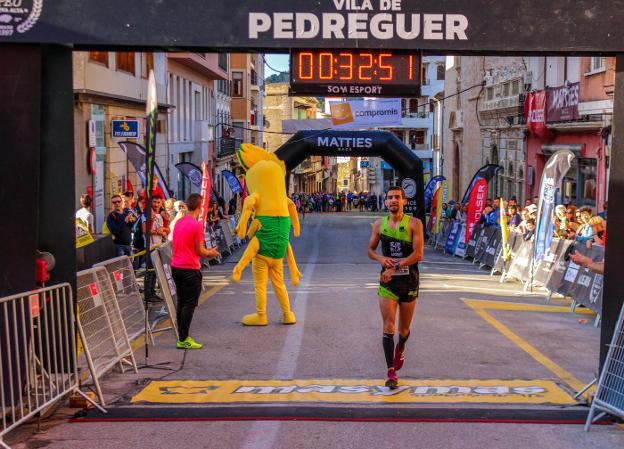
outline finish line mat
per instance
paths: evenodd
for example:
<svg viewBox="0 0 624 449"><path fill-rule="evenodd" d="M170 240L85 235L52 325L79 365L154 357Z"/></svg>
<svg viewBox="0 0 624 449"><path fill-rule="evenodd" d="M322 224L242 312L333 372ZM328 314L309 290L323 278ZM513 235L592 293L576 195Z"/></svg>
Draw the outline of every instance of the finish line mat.
<svg viewBox="0 0 624 449"><path fill-rule="evenodd" d="M567 392L555 382L551 380L475 380L437 379L431 380L401 379L398 389L392 390L382 385L380 380L344 379L307 379L290 381L272 380L184 380L152 381L141 391L132 398L131 403L156 404L228 404L247 403L282 404L286 403L353 404L438 404L461 403L551 405L574 405L578 402Z"/></svg>

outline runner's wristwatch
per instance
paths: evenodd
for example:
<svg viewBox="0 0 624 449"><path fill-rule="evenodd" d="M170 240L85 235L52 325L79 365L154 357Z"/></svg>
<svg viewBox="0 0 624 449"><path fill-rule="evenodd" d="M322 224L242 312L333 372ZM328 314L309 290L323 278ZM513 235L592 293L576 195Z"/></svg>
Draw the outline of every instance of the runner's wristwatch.
<svg viewBox="0 0 624 449"><path fill-rule="evenodd" d="M394 262L394 266L395 270L399 270L400 268L400 263L401 262L398 261Z"/></svg>

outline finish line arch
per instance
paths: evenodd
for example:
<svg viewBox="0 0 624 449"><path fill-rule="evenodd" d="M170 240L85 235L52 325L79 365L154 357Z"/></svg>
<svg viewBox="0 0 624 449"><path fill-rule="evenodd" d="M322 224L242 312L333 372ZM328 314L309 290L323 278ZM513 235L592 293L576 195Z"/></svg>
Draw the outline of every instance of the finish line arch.
<svg viewBox="0 0 624 449"><path fill-rule="evenodd" d="M404 188L408 201L404 211L420 218L424 226L426 222L425 218L424 197L424 185L422 161L403 143L392 133L385 131L341 131L328 130L324 131L299 131L293 136L274 153L285 162L288 171L292 170L310 156L381 157L393 167L399 174L399 184Z"/></svg>

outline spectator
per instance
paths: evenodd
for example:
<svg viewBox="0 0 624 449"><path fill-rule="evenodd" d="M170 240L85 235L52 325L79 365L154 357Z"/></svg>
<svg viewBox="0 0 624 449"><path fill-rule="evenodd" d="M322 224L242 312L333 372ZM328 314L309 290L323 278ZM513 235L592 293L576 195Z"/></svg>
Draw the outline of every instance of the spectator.
<svg viewBox="0 0 624 449"><path fill-rule="evenodd" d="M494 198L493 203L492 210L487 214L486 219L486 227L495 227L500 228L500 198Z"/></svg>
<svg viewBox="0 0 624 449"><path fill-rule="evenodd" d="M174 229L175 225L178 220L186 215L187 211L186 205L183 201L179 200L174 202L174 210L177 212L170 224L170 232L168 236L168 241L172 241Z"/></svg>
<svg viewBox="0 0 624 449"><path fill-rule="evenodd" d="M522 218L519 213L518 215L518 210L517 205L509 205L508 208L508 225L511 230L515 230L520 224L522 222Z"/></svg>
<svg viewBox="0 0 624 449"><path fill-rule="evenodd" d="M130 209L131 210L135 207L134 200L134 192L130 191L127 191L122 194L124 208Z"/></svg>
<svg viewBox="0 0 624 449"><path fill-rule="evenodd" d="M106 222L107 226L113 237L116 257L125 255L130 256L132 251L131 247L132 239L132 229L134 221L134 216L129 209L123 209L123 201L120 195L114 195L111 199L113 210L108 216Z"/></svg>
<svg viewBox="0 0 624 449"><path fill-rule="evenodd" d="M578 229L580 225L576 220L576 207L572 205L568 205L566 209L566 221L567 239L574 240Z"/></svg>
<svg viewBox="0 0 624 449"><path fill-rule="evenodd" d="M91 211L92 201L90 195L84 194L80 196L80 201L82 208L77 211L75 215L75 219L81 220L88 229L90 234L95 234L94 225L94 219L93 215Z"/></svg>
<svg viewBox="0 0 624 449"><path fill-rule="evenodd" d="M593 217L589 220L588 225L592 227L593 235L592 239L586 242L588 247L590 247L594 244L601 246L605 246L606 241L606 232L604 226L604 220L598 215Z"/></svg>
<svg viewBox="0 0 624 449"><path fill-rule="evenodd" d="M603 205L603 211L602 211L599 213L598 214L602 219L606 221L607 219L607 201L605 201Z"/></svg>
<svg viewBox="0 0 624 449"><path fill-rule="evenodd" d="M592 226L589 223L592 217L592 209L587 206L583 206L577 211L580 217L580 221L581 225L577 230L575 240L584 243L593 239L594 233Z"/></svg>
<svg viewBox="0 0 624 449"><path fill-rule="evenodd" d="M536 223L535 219L531 218L529 218L526 222L526 231L523 235L523 239L526 241L531 241L535 233Z"/></svg>
<svg viewBox="0 0 624 449"><path fill-rule="evenodd" d="M215 230L220 220L221 220L225 217L219 207L217 202L210 202L210 208L208 214L208 226L213 230Z"/></svg>

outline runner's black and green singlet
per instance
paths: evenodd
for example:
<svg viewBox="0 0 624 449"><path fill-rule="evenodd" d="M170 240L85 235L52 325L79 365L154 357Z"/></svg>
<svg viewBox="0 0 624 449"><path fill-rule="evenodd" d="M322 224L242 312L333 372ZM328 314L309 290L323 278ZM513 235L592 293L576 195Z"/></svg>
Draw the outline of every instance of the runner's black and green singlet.
<svg viewBox="0 0 624 449"><path fill-rule="evenodd" d="M409 256L413 251L413 238L410 234L409 229L409 223L410 217L405 214L394 230L389 225L389 216L383 217L380 228L380 238L382 246L382 252L383 256L395 259L403 259ZM418 263L397 270L388 283L381 282L378 291L379 296L403 302L409 302L414 300L418 297L419 285L419 278ZM382 273L385 269L386 268L382 268Z"/></svg>

